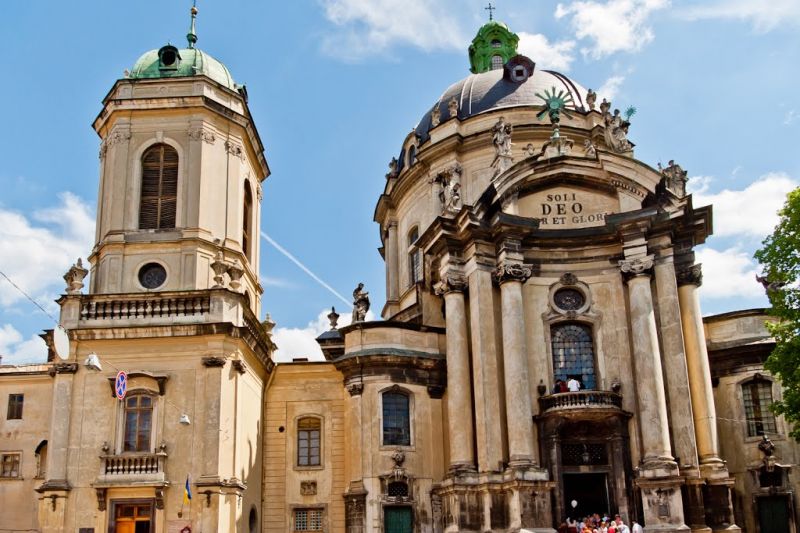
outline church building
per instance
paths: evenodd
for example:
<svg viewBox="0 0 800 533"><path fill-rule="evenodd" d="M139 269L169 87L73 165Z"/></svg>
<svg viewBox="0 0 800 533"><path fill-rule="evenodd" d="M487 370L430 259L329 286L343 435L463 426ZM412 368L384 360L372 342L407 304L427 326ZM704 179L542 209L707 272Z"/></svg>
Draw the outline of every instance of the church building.
<svg viewBox="0 0 800 533"><path fill-rule="evenodd" d="M784 420L767 410L782 388L762 367L774 344L766 331L764 309L702 318L698 295L703 276L693 251L712 234L712 206L694 206L684 170L674 162L656 168L636 158L629 131L634 113L516 51L519 38L503 23L492 20L479 29L468 51L470 73L441 92L393 157L374 211L387 278L382 320L364 321L369 296L361 284L354 293L353 323L340 328L333 309L330 329L317 339L326 360L274 364L273 322L260 319L259 236L262 183L271 175L245 90L222 63L197 47L194 7L185 49L167 45L146 53L111 88L93 125L100 139L96 240L86 266L79 260L65 276L59 327L43 334L50 351L47 364L0 367L0 402L9 402L6 417L0 419L0 531L146 533L323 531L334 533L555 532L570 519L599 514L641 524L646 532L796 533L797 447Z"/></svg>

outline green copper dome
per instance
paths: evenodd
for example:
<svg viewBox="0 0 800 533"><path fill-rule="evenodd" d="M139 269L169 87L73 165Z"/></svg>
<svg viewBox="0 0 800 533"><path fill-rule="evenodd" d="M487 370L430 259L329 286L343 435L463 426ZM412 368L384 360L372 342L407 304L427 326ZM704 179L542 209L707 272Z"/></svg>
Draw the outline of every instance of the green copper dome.
<svg viewBox="0 0 800 533"><path fill-rule="evenodd" d="M204 75L226 87L232 90L236 90L236 85L229 71L224 64L206 53L196 48L187 48L179 50L173 46L168 45L160 49L148 51L139 58L133 67L128 77L132 79L153 79Z"/></svg>
<svg viewBox="0 0 800 533"><path fill-rule="evenodd" d="M501 69L508 60L517 55L518 36L509 30L507 25L499 21L491 20L479 29L469 48L470 71L475 74L497 69Z"/></svg>

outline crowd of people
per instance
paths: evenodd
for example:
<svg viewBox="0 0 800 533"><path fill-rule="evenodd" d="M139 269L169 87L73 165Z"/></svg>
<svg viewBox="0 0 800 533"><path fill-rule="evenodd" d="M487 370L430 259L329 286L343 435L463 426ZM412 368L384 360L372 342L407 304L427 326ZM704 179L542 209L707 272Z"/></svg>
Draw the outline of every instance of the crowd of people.
<svg viewBox="0 0 800 533"><path fill-rule="evenodd" d="M619 514L615 515L613 519L606 515L602 517L596 513L578 520L574 520L569 517L563 521L558 529L558 533L643 533L643 527L634 520L630 527L625 523Z"/></svg>

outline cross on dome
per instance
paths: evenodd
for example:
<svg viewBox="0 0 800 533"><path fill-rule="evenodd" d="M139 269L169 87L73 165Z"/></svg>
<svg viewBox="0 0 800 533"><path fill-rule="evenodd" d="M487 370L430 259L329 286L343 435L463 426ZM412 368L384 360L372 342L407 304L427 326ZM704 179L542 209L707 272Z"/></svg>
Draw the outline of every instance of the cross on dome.
<svg viewBox="0 0 800 533"><path fill-rule="evenodd" d="M496 10L496 6L495 8L489 1L488 6L488 7L483 8L488 11L489 11L489 20L492 21L493 19L493 11Z"/></svg>

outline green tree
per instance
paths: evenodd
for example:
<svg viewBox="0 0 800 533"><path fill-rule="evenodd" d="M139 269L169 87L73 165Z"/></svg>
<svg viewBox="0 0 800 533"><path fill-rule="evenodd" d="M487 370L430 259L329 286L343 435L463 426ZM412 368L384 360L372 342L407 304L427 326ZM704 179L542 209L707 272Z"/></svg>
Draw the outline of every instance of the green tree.
<svg viewBox="0 0 800 533"><path fill-rule="evenodd" d="M771 406L775 413L784 415L793 426L791 436L800 442L800 187L788 194L787 200L780 213L780 220L773 233L762 242L762 246L755 254L755 258L762 266L764 275L762 281L765 285L772 308L769 313L778 320L767 324L769 330L776 342L776 346L766 362L765 368L780 380L784 389L782 399Z"/></svg>

